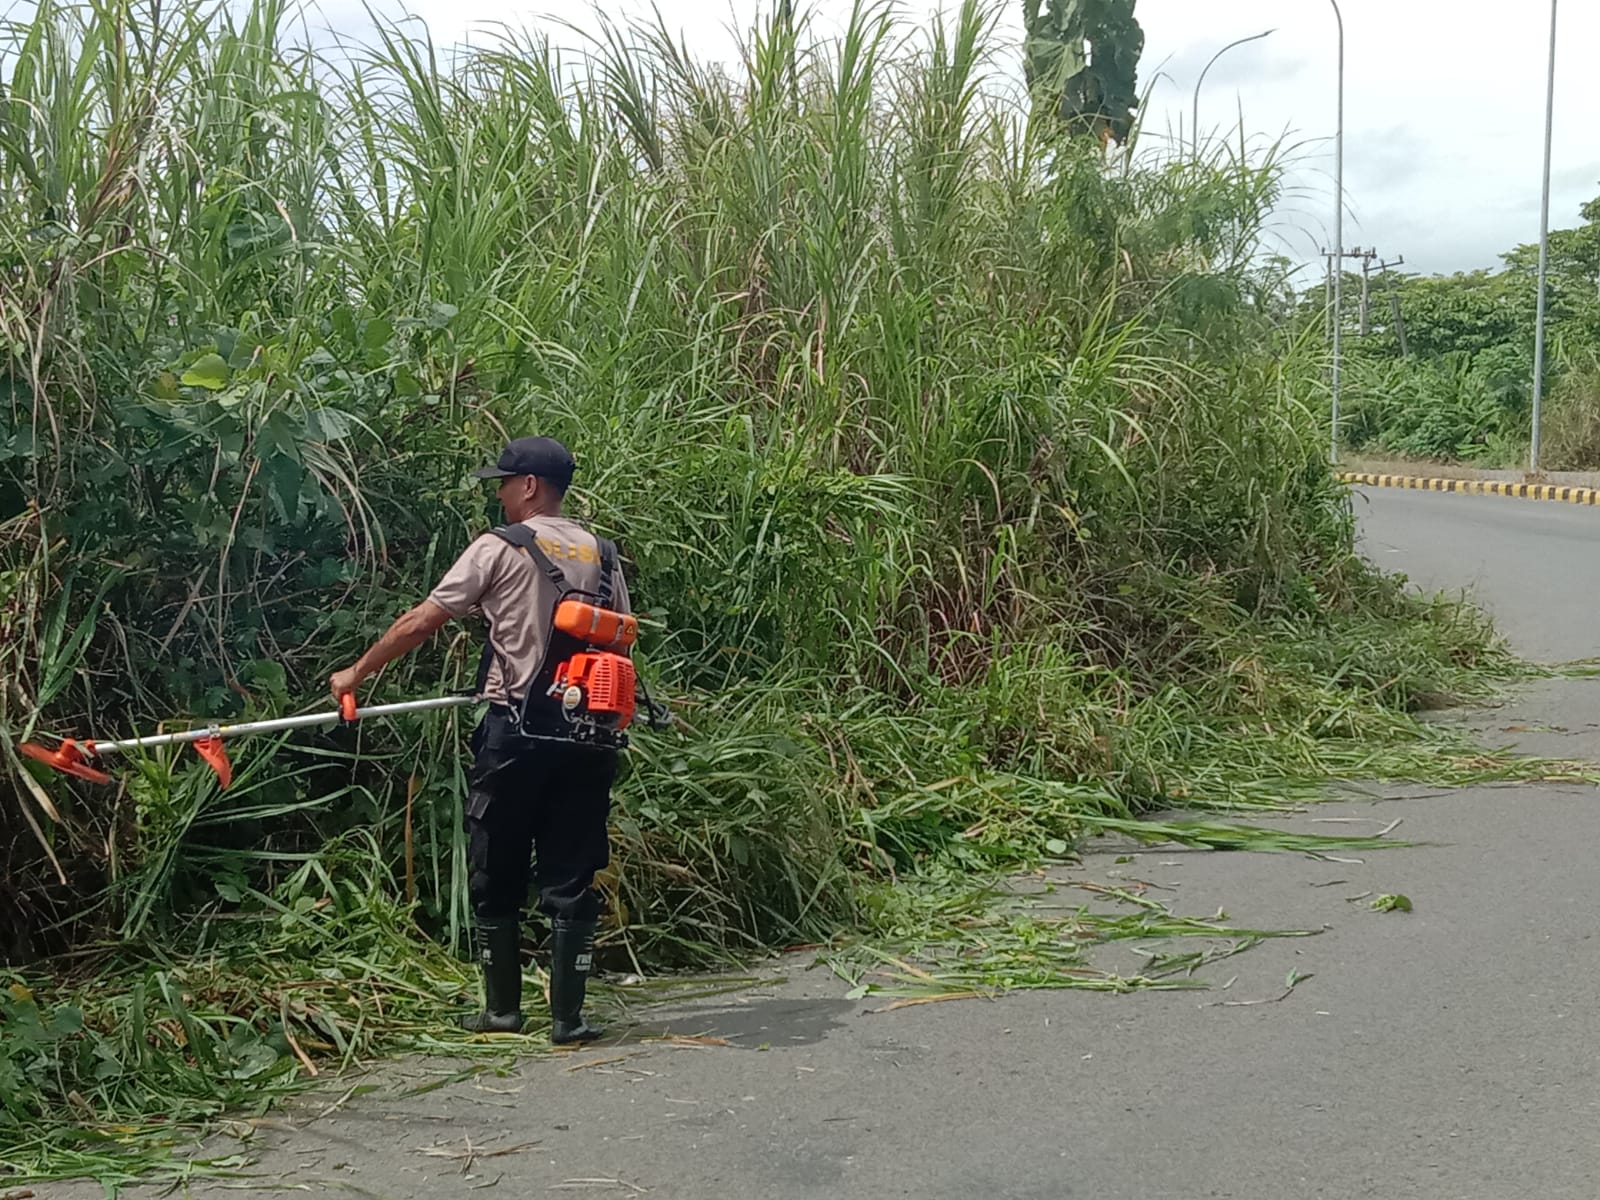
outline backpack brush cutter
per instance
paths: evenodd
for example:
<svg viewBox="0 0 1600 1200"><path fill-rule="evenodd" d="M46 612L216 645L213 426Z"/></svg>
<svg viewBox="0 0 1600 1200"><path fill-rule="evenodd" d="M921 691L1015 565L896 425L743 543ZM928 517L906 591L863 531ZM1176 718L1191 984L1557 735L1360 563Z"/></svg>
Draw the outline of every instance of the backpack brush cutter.
<svg viewBox="0 0 1600 1200"><path fill-rule="evenodd" d="M607 648L632 646L637 630L636 619L568 599L558 604L554 627L570 639L567 649L578 651L541 672L552 680L539 689L561 715L554 734L527 734L534 740L573 742L627 748L626 730L636 715L636 689L644 692L646 719L652 729L670 728L671 711L650 698L630 659ZM482 702L481 695L463 694L359 708L353 693L341 695L339 710L227 725L215 724L192 730L112 741L64 739L53 749L29 741L16 746L24 756L76 777L98 783L111 783L111 776L97 765L107 755L189 743L216 773L223 789L231 784L232 766L223 743L226 739L370 718L451 708Z"/></svg>
<svg viewBox="0 0 1600 1200"><path fill-rule="evenodd" d="M655 730L671 727L671 711L652 700L627 653L637 639L638 623L634 615L611 610L611 572L615 564L615 546L601 538L599 545L602 565L600 591L592 594L572 587L540 548L531 529L515 524L492 532L530 555L556 586L557 600L551 615L551 633L540 665L518 708L516 728L528 740L568 742L621 750L628 746L627 729L636 716L638 693L644 694L646 722ZM73 776L98 783L111 783L111 777L96 764L107 755L189 743L217 775L223 789L231 784L232 768L223 743L229 738L475 704L484 698L472 693L358 708L353 693L339 697L339 710L227 725L213 724L200 729L113 741L63 739L54 750L32 742L17 746L22 755ZM486 643L473 693L483 692L494 648Z"/></svg>

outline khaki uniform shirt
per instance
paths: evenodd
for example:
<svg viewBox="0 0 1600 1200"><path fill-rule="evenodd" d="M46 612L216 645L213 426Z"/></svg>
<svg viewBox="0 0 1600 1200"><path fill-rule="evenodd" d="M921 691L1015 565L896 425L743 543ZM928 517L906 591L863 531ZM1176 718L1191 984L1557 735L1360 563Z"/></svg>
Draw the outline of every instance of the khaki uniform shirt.
<svg viewBox="0 0 1600 1200"><path fill-rule="evenodd" d="M522 700L542 661L558 592L555 585L529 554L491 533L479 537L445 574L427 599L455 618L479 611L489 622L489 638L494 649L484 693L489 702L507 704ZM534 517L523 523L535 532L540 548L560 568L571 586L592 593L599 588L600 562L597 538L574 521L561 517ZM632 612L620 562L613 567L611 609L625 613Z"/></svg>

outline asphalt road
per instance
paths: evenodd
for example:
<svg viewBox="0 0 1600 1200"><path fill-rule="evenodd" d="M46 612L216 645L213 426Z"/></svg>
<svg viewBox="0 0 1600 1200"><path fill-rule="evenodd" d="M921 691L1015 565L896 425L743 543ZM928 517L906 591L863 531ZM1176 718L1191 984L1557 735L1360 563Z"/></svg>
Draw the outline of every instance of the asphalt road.
<svg viewBox="0 0 1600 1200"><path fill-rule="evenodd" d="M1374 488L1360 490L1356 502L1364 553L1382 568L1403 572L1424 589L1455 592L1468 588L1522 655L1544 662L1568 661L1600 655L1600 623L1595 614L1600 590L1600 509L1561 503Z"/></svg>
<svg viewBox="0 0 1600 1200"><path fill-rule="evenodd" d="M1115 996L1055 992L882 1011L843 998L844 985L797 959L774 965L774 984L657 1020L677 1033L718 1035L729 1046L619 1045L520 1064L513 1077L467 1081L405 1099L402 1086L448 1069L427 1063L387 1069L386 1097L366 1096L316 1120L326 1098L290 1127L261 1131L252 1187L387 1197L546 1196L838 1198L1188 1200L1202 1197L1475 1200L1591 1198L1600 1190L1600 1098L1596 844L1600 842L1600 798L1586 788L1539 787L1436 792L1331 803L1288 822L1308 830L1374 830L1402 818L1398 835L1430 844L1345 863L1287 855L1144 851L1122 864L1108 848L1062 879L1140 879L1164 886L1181 911L1325 932L1310 938L1272 942L1212 968L1213 992ZM1507 499L1373 493L1363 515L1367 552L1433 586L1476 585L1523 651L1550 660L1600 653L1585 597L1600 592L1600 512ZM1482 721L1501 736L1600 759L1600 684L1569 680L1540 686ZM1415 912L1380 916L1347 896L1404 891ZM36 1189L39 1196L95 1196L74 1186ZM1283 996L1289 971L1311 976Z"/></svg>

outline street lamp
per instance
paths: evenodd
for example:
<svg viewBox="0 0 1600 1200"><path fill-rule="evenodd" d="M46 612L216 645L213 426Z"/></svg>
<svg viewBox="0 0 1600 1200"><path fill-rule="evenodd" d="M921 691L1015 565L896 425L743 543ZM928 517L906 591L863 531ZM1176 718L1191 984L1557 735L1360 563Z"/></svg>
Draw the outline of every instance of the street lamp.
<svg viewBox="0 0 1600 1200"><path fill-rule="evenodd" d="M1557 0L1551 0L1550 35L1541 214L1540 249L1538 272L1532 424L1530 455L1530 474L1536 474L1539 469L1545 348L1546 302L1549 243L1549 221L1557 24Z"/></svg>
<svg viewBox="0 0 1600 1200"><path fill-rule="evenodd" d="M1338 101L1336 135L1336 201L1335 242L1333 262L1334 304L1331 429L1331 462L1337 465L1339 453L1339 429L1342 352L1341 329L1342 323L1343 203L1344 66L1345 52L1342 13L1336 0L1330 0L1335 13L1338 26Z"/></svg>
<svg viewBox="0 0 1600 1200"><path fill-rule="evenodd" d="M1201 73L1193 93L1192 136L1195 160L1199 158L1198 104L1200 91L1207 73L1220 57L1235 47L1265 38L1276 30L1270 29L1261 33L1237 40L1225 46L1213 56Z"/></svg>

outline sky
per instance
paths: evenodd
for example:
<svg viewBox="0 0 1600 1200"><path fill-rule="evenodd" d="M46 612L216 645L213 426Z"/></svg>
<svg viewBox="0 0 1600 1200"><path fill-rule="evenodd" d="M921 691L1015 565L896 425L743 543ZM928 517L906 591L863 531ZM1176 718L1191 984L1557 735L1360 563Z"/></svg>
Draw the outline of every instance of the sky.
<svg viewBox="0 0 1600 1200"><path fill-rule="evenodd" d="M1538 240L1550 10L1538 0L1340 0L1345 26L1345 246L1374 248L1388 262L1403 256L1407 272L1436 273L1497 267L1502 251ZM1272 30L1268 37L1230 50L1210 68L1199 97L1201 130L1237 135L1242 111L1245 134L1264 143L1281 137L1296 149L1286 196L1271 230L1279 250L1295 259L1314 261L1332 240L1338 43L1332 0L1137 0L1135 12L1146 34L1139 87L1151 89L1144 120L1148 137L1188 136L1195 86L1208 60L1232 40ZM1600 5L1593 0L1563 0L1559 20L1551 227L1576 226L1581 203L1600 195L1600 139L1593 134L1600 111L1600 73L1592 68L1600 46ZM475 39L496 23L551 32L555 41L577 40L559 22L593 25L587 0L405 0L439 43ZM653 0L667 26L705 57L731 58L734 28L746 28L771 0ZM847 17L851 0L794 0L826 29ZM1021 0L1007 0L999 28L1020 36ZM941 6L936 0L898 0L911 23ZM649 0L607 0L611 14L647 13ZM323 0L322 12L337 23L340 9L357 11L352 0Z"/></svg>

